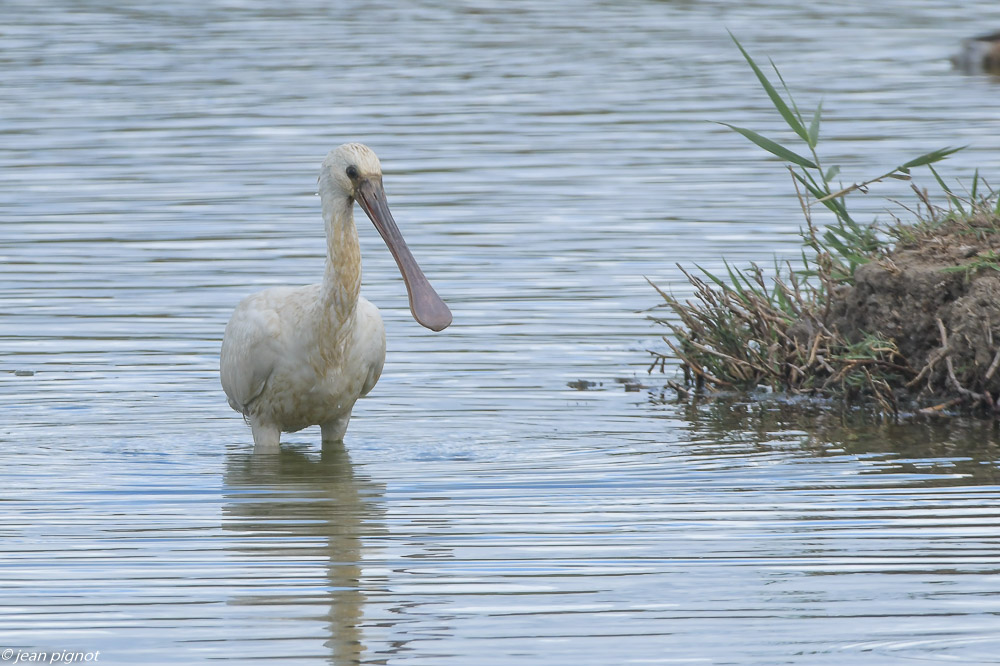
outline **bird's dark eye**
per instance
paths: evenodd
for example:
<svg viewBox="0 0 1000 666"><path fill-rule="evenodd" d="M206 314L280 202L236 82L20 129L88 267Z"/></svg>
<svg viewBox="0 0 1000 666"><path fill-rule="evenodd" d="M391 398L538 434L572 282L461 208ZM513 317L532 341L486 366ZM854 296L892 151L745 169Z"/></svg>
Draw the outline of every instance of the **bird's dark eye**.
<svg viewBox="0 0 1000 666"><path fill-rule="evenodd" d="M353 180L357 178L359 174L358 169L353 165L346 167L346 174L349 178Z"/></svg>

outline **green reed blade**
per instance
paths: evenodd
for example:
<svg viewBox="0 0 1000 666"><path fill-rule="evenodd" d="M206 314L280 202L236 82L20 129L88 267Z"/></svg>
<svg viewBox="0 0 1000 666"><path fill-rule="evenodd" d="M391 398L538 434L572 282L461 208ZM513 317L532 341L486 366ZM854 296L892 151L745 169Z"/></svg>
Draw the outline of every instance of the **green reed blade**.
<svg viewBox="0 0 1000 666"><path fill-rule="evenodd" d="M814 169L818 168L816 164L810 160L751 130L735 126L724 122L719 123L741 134L761 148L785 160L801 166Z"/></svg>
<svg viewBox="0 0 1000 666"><path fill-rule="evenodd" d="M776 109L792 130L808 143L809 137L807 130L784 101L773 86L748 53L730 31L730 36L733 40L754 72Z"/></svg>

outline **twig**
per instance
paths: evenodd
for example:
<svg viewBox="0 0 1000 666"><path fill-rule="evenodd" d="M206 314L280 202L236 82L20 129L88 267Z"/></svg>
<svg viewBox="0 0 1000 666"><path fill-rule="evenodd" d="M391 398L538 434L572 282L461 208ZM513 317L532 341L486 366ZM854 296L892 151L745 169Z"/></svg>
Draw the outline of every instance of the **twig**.
<svg viewBox="0 0 1000 666"><path fill-rule="evenodd" d="M984 376L984 383L990 381L1000 362L1000 349L998 349L993 359L991 364L987 370Z"/></svg>
<svg viewBox="0 0 1000 666"><path fill-rule="evenodd" d="M661 373L665 373L665 368L666 356L662 353L651 350L646 350L655 358L647 370L647 374L651 374L658 364L660 366Z"/></svg>
<svg viewBox="0 0 1000 666"><path fill-rule="evenodd" d="M952 360L949 354L945 354L945 360L949 378L954 388L962 395L973 399L977 401L987 402L992 407L992 402L987 396L965 388L959 381L956 376ZM936 318L936 320L943 343L943 347L947 348L947 334L945 326L940 318Z"/></svg>
<svg viewBox="0 0 1000 666"><path fill-rule="evenodd" d="M676 391L679 400L683 399L685 400L689 398L690 392L685 388L679 384L671 380L667 382L667 386L671 388Z"/></svg>
<svg viewBox="0 0 1000 666"><path fill-rule="evenodd" d="M673 297L669 295L653 282L652 282L648 276L643 276L649 285L650 284L667 303L673 303L677 301Z"/></svg>
<svg viewBox="0 0 1000 666"><path fill-rule="evenodd" d="M708 373L696 363L684 356L670 340L665 337L663 339L673 351L676 356L699 377L718 386L733 387L731 383L719 379Z"/></svg>
<svg viewBox="0 0 1000 666"><path fill-rule="evenodd" d="M854 184L837 192L831 193L814 201L809 205L813 205L833 199L842 197L856 190L864 191L867 186L881 181L889 177L900 177L898 176L892 176L900 170L897 168L880 176L858 184ZM904 179L909 179L908 174Z"/></svg>
<svg viewBox="0 0 1000 666"><path fill-rule="evenodd" d="M943 410L961 403L964 398L957 397L933 406L920 409L917 413L924 414L930 414L939 412Z"/></svg>
<svg viewBox="0 0 1000 666"><path fill-rule="evenodd" d="M929 358L927 362L916 377L905 384L906 388L911 388L920 382L946 352L946 351L943 347L934 351Z"/></svg>
<svg viewBox="0 0 1000 666"><path fill-rule="evenodd" d="M793 184L795 188L797 197L798 199L808 226L812 229L811 214L809 208L810 204L806 200L799 188L799 184L794 170L792 166L788 165L787 167L792 177Z"/></svg>
<svg viewBox="0 0 1000 666"><path fill-rule="evenodd" d="M931 217L931 221L937 223L937 218L936 210L930 200L926 190L920 190L915 184L911 183L911 187L918 197L924 204L928 208L928 212Z"/></svg>
<svg viewBox="0 0 1000 666"><path fill-rule="evenodd" d="M718 351L689 339L685 341L693 347L705 353L716 356L730 363L734 364L747 366L753 368L754 365L746 361L739 359Z"/></svg>
<svg viewBox="0 0 1000 666"><path fill-rule="evenodd" d="M817 332L810 352L809 358L805 367L808 368L812 366L816 359L818 350L821 340L822 336L821 332Z"/></svg>

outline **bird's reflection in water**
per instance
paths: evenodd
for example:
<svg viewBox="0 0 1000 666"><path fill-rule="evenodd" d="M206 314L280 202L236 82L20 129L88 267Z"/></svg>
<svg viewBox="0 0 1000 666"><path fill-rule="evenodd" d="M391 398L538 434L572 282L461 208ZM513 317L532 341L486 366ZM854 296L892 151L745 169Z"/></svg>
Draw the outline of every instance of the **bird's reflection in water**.
<svg viewBox="0 0 1000 666"><path fill-rule="evenodd" d="M343 444L325 444L320 455L285 446L276 455L231 454L227 462L224 512L227 526L246 535L239 555L257 570L252 587L263 586L263 591L251 589L239 594L232 603L255 605L281 604L300 608L323 604L320 613L308 613L310 618L322 617L329 622L330 639L326 643L332 664L359 664L365 651L361 626L366 596L362 590L361 563L365 537L383 533L381 498L385 487L356 472ZM310 570L318 566L325 570L325 579L318 580Z"/></svg>

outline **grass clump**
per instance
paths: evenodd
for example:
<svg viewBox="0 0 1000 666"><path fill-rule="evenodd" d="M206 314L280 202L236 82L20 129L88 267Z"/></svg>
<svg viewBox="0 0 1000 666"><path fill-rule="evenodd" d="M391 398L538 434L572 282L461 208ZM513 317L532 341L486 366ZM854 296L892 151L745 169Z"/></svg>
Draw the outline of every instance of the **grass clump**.
<svg viewBox="0 0 1000 666"><path fill-rule="evenodd" d="M663 336L670 352L653 352L653 368L665 369L668 360L680 360L685 386L671 383L680 393L753 390L763 386L775 392L870 400L881 413L897 415L911 398L934 412L962 404L1000 412L1000 250L1000 200L976 172L970 193L952 191L932 166L960 148L943 148L916 157L876 177L846 187L835 181L839 166L824 167L818 153L822 106L803 116L775 65L771 63L783 96L734 37L735 42L780 115L805 146L795 151L751 130L722 123L787 163L805 219L801 267L777 263L768 272L755 263L742 270L725 263L725 275L698 268L697 273L679 267L694 289L694 299L683 301L654 285L673 317L653 318L670 329L672 336ZM847 207L847 197L885 179L911 180L911 169L927 167L945 194L947 209L933 205L926 192L913 187L919 198L911 222L881 226L856 222ZM821 229L813 222L812 210L819 205L834 215L832 223Z"/></svg>

